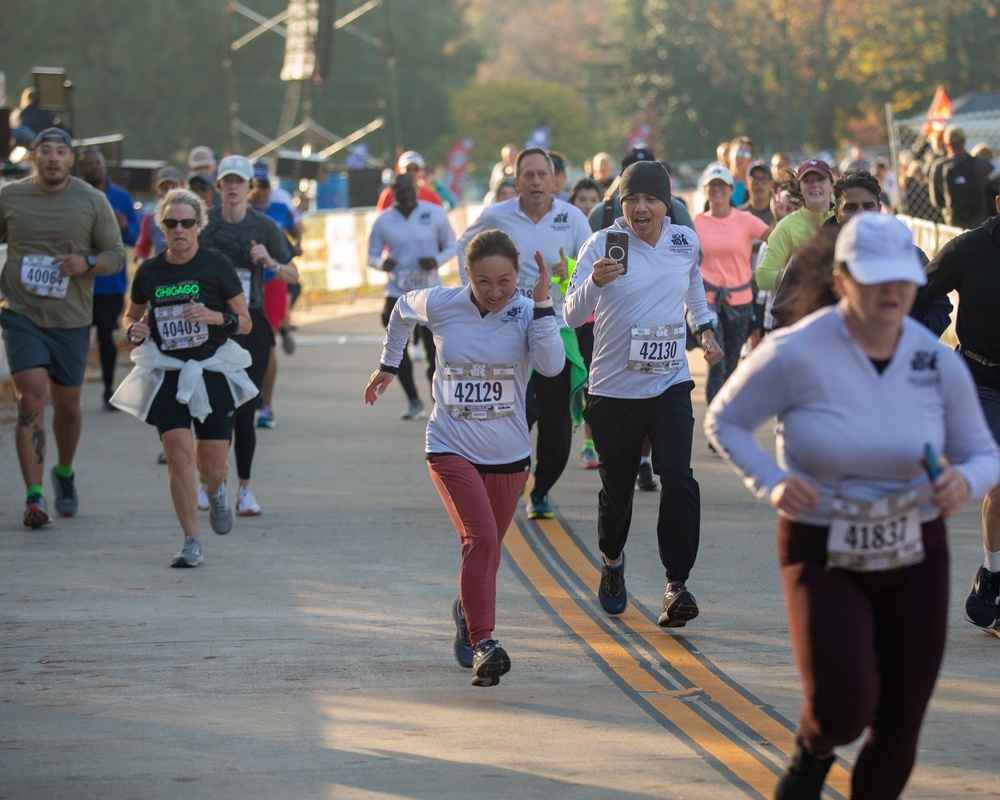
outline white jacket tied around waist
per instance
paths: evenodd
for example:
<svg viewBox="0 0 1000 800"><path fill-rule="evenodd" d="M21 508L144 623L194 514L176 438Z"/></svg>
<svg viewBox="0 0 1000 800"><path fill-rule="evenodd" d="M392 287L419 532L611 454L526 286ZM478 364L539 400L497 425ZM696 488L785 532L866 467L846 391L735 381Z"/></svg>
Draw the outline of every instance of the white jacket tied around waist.
<svg viewBox="0 0 1000 800"><path fill-rule="evenodd" d="M212 411L203 374L207 370L224 373L237 408L258 395L258 390L244 370L253 363L250 353L231 339L221 346L210 358L203 360L181 360L163 353L150 338L131 352L131 359L135 365L111 398L112 405L145 421L153 401L160 390L166 370L179 370L177 401L188 405L191 416L203 422Z"/></svg>

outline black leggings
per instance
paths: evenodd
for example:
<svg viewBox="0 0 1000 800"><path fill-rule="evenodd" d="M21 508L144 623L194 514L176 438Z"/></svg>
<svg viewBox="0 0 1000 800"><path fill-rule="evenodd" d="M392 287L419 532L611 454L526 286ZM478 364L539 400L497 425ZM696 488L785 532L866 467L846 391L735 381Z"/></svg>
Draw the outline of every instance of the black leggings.
<svg viewBox="0 0 1000 800"><path fill-rule="evenodd" d="M124 295L120 294L94 295L93 300L93 324L97 330L97 337L102 375L105 390L110 391L113 385L117 358L117 345L114 339L114 334L119 325L119 318L124 306Z"/></svg>
<svg viewBox="0 0 1000 800"><path fill-rule="evenodd" d="M922 525L925 559L921 563L889 571L862 573L825 567L827 529L778 518L776 537L792 645L803 685L804 701L800 715L800 730L808 750L821 755L858 738L867 726L869 733L852 770L852 800L894 800L901 794L914 765L921 724L940 668L946 640L949 566L945 524L939 519Z"/></svg>
<svg viewBox="0 0 1000 800"><path fill-rule="evenodd" d="M250 309L250 315L253 325L250 333L232 338L252 355L252 363L246 370L247 374L258 389L262 388L275 340L273 331L262 309ZM239 407L236 411L233 429L234 437L234 448L238 478L249 481L256 447L255 412L259 405L259 396Z"/></svg>
<svg viewBox="0 0 1000 800"><path fill-rule="evenodd" d="M533 371L527 387L526 414L529 430L537 421L536 462L532 493L540 497L549 493L563 472L568 461L572 442L572 420L570 415L571 375L572 367L568 360L557 376L547 377Z"/></svg>
<svg viewBox="0 0 1000 800"><path fill-rule="evenodd" d="M413 365L408 353L408 347L404 347L402 359L399 365L397 377L408 399L412 401L419 397L413 375ZM436 349L432 332L424 326L415 326L419 333L419 338L425 349L427 360L426 374L429 381L433 380L436 358ZM399 298L386 297L381 319L384 327L388 326L391 313Z"/></svg>

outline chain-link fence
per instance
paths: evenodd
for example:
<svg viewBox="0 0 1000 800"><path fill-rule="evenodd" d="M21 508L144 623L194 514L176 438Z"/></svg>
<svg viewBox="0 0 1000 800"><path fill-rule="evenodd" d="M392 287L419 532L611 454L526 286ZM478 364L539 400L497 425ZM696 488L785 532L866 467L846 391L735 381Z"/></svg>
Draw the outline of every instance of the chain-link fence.
<svg viewBox="0 0 1000 800"><path fill-rule="evenodd" d="M956 114L944 122L930 122L924 116L896 119L890 106L888 113L892 162L892 177L896 186L885 186L899 213L936 223L945 223L945 217L942 213L945 191L930 192L935 165L946 156L943 141L943 130L946 125L958 126L965 133L967 150L972 154L991 162L990 179L982 201L986 214L996 214L996 209L990 199L996 196L1000 168L1000 102L995 109Z"/></svg>

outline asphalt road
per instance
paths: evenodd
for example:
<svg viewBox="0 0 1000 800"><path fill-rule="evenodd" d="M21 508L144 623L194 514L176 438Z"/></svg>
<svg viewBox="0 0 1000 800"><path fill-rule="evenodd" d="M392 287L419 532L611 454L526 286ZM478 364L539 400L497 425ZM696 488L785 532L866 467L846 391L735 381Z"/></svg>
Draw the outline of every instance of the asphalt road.
<svg viewBox="0 0 1000 800"><path fill-rule="evenodd" d="M596 472L579 470L574 459L552 494L558 519L535 524L520 509L508 536L498 583L498 637L510 652L514 667L496 688L475 688L453 658L450 604L456 593L460 549L423 464L423 424L399 420L405 398L394 385L374 409L362 405L362 389L379 356L378 301L301 315L298 351L280 360L276 429L259 431L253 486L264 513L218 538L204 525L205 565L191 571L167 568L181 542L153 429L124 414L101 411L99 383L84 386L84 434L77 462L80 514L36 532L21 527L23 497L10 420L0 426L0 530L5 575L0 583L0 800L53 798L249 800L508 797L517 798L768 798L791 746L799 698L773 547L773 513L753 498L696 433L694 469L703 489L702 548L690 585L702 614L686 628L666 633L655 622L664 581L654 542L656 495L638 494L626 575L633 604L623 617L610 620L597 607ZM905 798L1000 797L995 740L1000 717L999 642L964 623L960 611L972 572L982 556L977 503L951 520L952 589L948 651ZM829 797L847 797L852 747L832 773ZM699 426L704 408L701 387L695 397Z"/></svg>

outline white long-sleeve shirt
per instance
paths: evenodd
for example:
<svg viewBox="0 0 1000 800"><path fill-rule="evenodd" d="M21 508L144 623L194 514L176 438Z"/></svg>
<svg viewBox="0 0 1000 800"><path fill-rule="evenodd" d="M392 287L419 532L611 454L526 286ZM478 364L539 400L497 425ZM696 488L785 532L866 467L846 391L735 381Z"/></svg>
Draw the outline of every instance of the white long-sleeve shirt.
<svg viewBox="0 0 1000 800"><path fill-rule="evenodd" d="M603 287L597 286L592 279L594 263L604 256L606 234L610 231L631 233L621 216L612 227L592 234L580 252L563 309L564 319L570 327L580 327L594 314L594 346L590 374L590 394L617 398L645 398L657 396L676 383L691 380L686 351L685 302L699 325L712 321L713 316L707 305L699 265L699 241L693 229L665 220L656 247L651 246L634 234L629 237L628 272Z"/></svg>
<svg viewBox="0 0 1000 800"><path fill-rule="evenodd" d="M502 310L482 315L473 300L470 287L447 288L439 287L408 293L399 299L391 315L384 340L381 364L396 369L414 325L423 324L432 331L437 351L432 391L436 403L426 430L426 453L455 453L478 465L507 465L530 457L531 449L525 411L525 393L531 367L547 377L560 374L566 358L557 322L550 309L539 310L542 315L536 320L534 303L516 293Z"/></svg>
<svg viewBox="0 0 1000 800"><path fill-rule="evenodd" d="M388 297L398 297L408 291L442 285L436 270L424 270L419 265L419 258L433 257L439 267L456 255L456 239L446 211L440 206L418 200L417 207L406 217L394 206L386 210L375 219L369 240L368 265L381 270L386 248L388 257L398 262L389 273L384 295Z"/></svg>
<svg viewBox="0 0 1000 800"><path fill-rule="evenodd" d="M747 487L762 500L768 498L772 489L791 472L807 479L817 488L822 500L817 510L805 509L796 519L809 524L829 525L832 498L835 494L867 502L911 487L921 492L920 519L925 522L937 516L921 461L927 443L961 473L969 485L971 497L984 495L1000 476L998 452L982 412L971 375L959 357L913 319L904 319L902 333L891 361L881 375L849 331L840 306L817 311L790 328L771 333L725 384L706 414L705 433L742 476ZM778 417L777 461L764 451L754 437L754 431L772 416Z"/></svg>
<svg viewBox="0 0 1000 800"><path fill-rule="evenodd" d="M537 224L521 209L519 197L487 206L479 217L467 229L458 240L458 258L462 283L468 283L464 260L465 249L474 236L483 230L498 229L507 233L515 243L520 255L517 284L519 292L530 299L539 273L533 255L539 250L549 265L559 262L560 247L569 258L577 253L592 234L586 218L578 208L553 196L551 209ZM555 281L550 287L558 324L564 326L562 315L563 291Z"/></svg>

